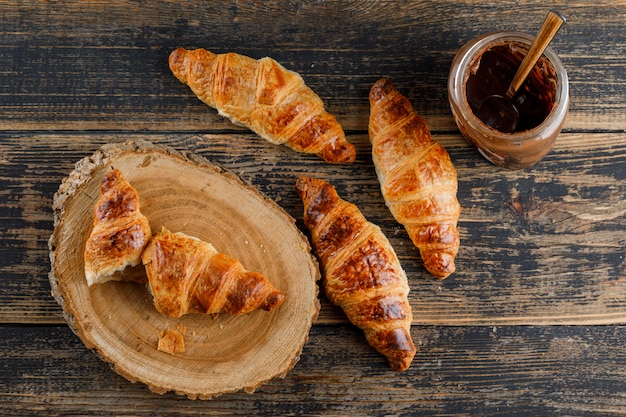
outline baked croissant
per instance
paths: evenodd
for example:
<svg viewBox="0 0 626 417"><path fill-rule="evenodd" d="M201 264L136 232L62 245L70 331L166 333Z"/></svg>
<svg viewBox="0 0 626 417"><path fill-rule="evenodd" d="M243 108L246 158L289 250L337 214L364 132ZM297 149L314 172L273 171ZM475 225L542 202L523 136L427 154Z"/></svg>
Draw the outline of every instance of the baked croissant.
<svg viewBox="0 0 626 417"><path fill-rule="evenodd" d="M409 289L406 275L390 243L379 227L367 221L356 206L342 199L331 185L320 179L301 177L296 184L296 189L304 204L304 222L310 230L313 244L324 271L324 289L330 301L341 307L351 322L363 330L370 345L387 357L392 368L397 371L404 371L409 367L416 352L410 333L412 313L407 297Z"/></svg>
<svg viewBox="0 0 626 417"><path fill-rule="evenodd" d="M299 152L316 154L328 162L339 163L354 162L356 152L354 146L347 141L343 129L333 115L326 112L321 100L304 82L300 75L286 69L273 59L266 57L258 60L235 53L215 54L204 49L188 50L179 47L170 54L169 65L172 72L182 82L188 85L198 98L235 123L247 127L273 144L284 144Z"/></svg>
<svg viewBox="0 0 626 417"><path fill-rule="evenodd" d="M270 281L260 273L246 271L240 262L224 254L220 253L209 243L180 232L173 233L164 228L161 232L154 236L142 255L142 259L148 278L156 309L163 314L176 318L188 313L194 312L210 314L224 313L232 315L242 315L258 309L269 311L279 306L284 301L284 295L273 286Z"/></svg>
<svg viewBox="0 0 626 417"><path fill-rule="evenodd" d="M454 259L458 252L460 241L456 225L460 214L460 205L456 196L458 186L457 173L445 148L432 139L425 120L416 114L407 98L402 95L388 79L381 79L374 84L369 95L371 110L369 121L369 134L372 147L373 160L385 201L395 219L405 227L415 246L419 249L425 267L431 274L440 279L444 279L455 271Z"/></svg>
<svg viewBox="0 0 626 417"><path fill-rule="evenodd" d="M89 286L111 280L121 280L125 278L118 274L128 266L135 266L141 264L141 254L151 238L151 230L147 219L140 211L140 205L138 193L117 169L111 169L105 174L100 187L101 195L95 206L93 217L94 221L92 231L86 242L84 253L84 269L87 282Z"/></svg>

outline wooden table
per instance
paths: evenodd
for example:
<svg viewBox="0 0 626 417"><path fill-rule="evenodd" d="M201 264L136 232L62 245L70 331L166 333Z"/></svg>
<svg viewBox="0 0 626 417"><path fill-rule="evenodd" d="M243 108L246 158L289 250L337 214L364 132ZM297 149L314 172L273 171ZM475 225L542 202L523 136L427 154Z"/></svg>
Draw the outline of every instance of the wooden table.
<svg viewBox="0 0 626 417"><path fill-rule="evenodd" d="M557 1L552 5L569 19L552 44L569 72L572 99L569 117L553 151L533 168L510 172L489 164L463 140L453 121L447 99L447 73L454 54L462 44L481 33L509 29L535 34L547 11L545 2L267 1L263 2L193 1L138 2L121 0L108 2L0 2L0 415L7 415L303 415L626 415L626 108L626 2L610 0L581 3ZM345 198L357 204L369 220L381 226L395 247L409 278L414 318L412 333L419 350L410 370L394 373L336 307L320 295L322 307L298 363L284 379L271 380L252 394L239 392L200 402L172 393L158 395L119 376L72 333L50 291L48 241L53 229L51 199L76 162L105 144L142 139L200 155L224 166L280 204L304 231L301 203L294 191L295 180L304 173L330 179ZM371 160L367 131L369 87L381 76L390 77L430 125L434 138L448 149L459 176L461 250L457 259L458 272L441 282L426 274L415 248L384 206ZM169 73L167 54L178 46L203 47L218 52L234 51L257 58L268 55L301 74L343 126L358 152L355 164L339 166L271 144L217 115Z"/></svg>

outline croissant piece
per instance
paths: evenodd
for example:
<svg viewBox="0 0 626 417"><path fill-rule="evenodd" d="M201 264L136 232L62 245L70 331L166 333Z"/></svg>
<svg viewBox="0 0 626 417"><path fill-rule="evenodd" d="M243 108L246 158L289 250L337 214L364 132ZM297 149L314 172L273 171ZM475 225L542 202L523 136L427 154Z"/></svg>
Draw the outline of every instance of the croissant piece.
<svg viewBox="0 0 626 417"><path fill-rule="evenodd" d="M328 162L339 163L349 163L354 161L356 153L354 146L347 141L343 130L333 115L326 112L321 100L304 82L300 75L285 68L273 59L266 57L258 60L235 53L215 54L204 49L188 50L179 47L170 54L169 65L172 72L182 82L188 85L198 98L235 123L247 127L273 144L284 144L299 152L316 154Z"/></svg>
<svg viewBox="0 0 626 417"><path fill-rule="evenodd" d="M140 211L140 203L137 191L132 187L119 170L111 169L104 176L100 187L101 195L95 206L94 213L94 225L91 233L86 242L84 253L84 269L88 285L124 279L119 273L129 266L138 266L141 262L141 254L151 238L151 230L147 219Z"/></svg>
<svg viewBox="0 0 626 417"><path fill-rule="evenodd" d="M270 281L260 273L246 271L240 262L224 254L220 253L209 243L180 232L173 233L164 228L161 232L153 237L142 256L155 306L159 312L175 318L193 312L211 314L224 313L232 315L242 315L258 309L269 311L279 306L284 300L284 295L273 286Z"/></svg>
<svg viewBox="0 0 626 417"><path fill-rule="evenodd" d="M170 328L163 331L159 332L159 337L157 345L157 350L173 355L180 353L184 353L186 349L185 344L184 333L186 329L183 324L182 329Z"/></svg>
<svg viewBox="0 0 626 417"><path fill-rule="evenodd" d="M383 196L394 218L405 227L415 246L419 249L425 267L431 274L440 279L444 279L455 271L454 260L458 252L460 241L456 225L460 214L460 205L456 196L458 185L457 173L445 148L432 139L426 121L415 113L408 99L397 90L390 80L383 78L376 82L371 89L369 97L371 109L368 128L372 149L373 159Z"/></svg>
<svg viewBox="0 0 626 417"><path fill-rule="evenodd" d="M304 204L304 222L310 231L313 244L324 271L324 289L330 301L341 307L351 322L363 330L370 345L387 357L392 368L397 371L404 371L409 367L416 352L410 333L412 313L407 297L409 289L406 275L390 243L380 228L367 220L356 206L342 199L333 186L322 180L302 176L296 183L296 190Z"/></svg>

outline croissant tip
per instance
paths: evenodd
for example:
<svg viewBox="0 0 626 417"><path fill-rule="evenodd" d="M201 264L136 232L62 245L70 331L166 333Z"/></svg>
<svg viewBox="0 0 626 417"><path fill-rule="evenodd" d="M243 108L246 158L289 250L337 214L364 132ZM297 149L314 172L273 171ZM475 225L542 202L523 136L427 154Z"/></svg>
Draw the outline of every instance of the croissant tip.
<svg viewBox="0 0 626 417"><path fill-rule="evenodd" d="M383 77L381 78L375 82L374 86L380 87L387 86L393 86L393 83L389 78Z"/></svg>
<svg viewBox="0 0 626 417"><path fill-rule="evenodd" d="M321 184L322 180L318 179L304 175L300 176L296 182L296 190L300 196L305 195L309 187L313 187L317 184Z"/></svg>
<svg viewBox="0 0 626 417"><path fill-rule="evenodd" d="M329 162L340 163L353 163L356 158L356 150L353 145L348 143L348 144L344 145L339 152L337 152L334 160Z"/></svg>
<svg viewBox="0 0 626 417"><path fill-rule="evenodd" d="M437 279L442 281L449 277L454 272L451 272L449 273L437 275L433 274L433 276Z"/></svg>
<svg viewBox="0 0 626 417"><path fill-rule="evenodd" d="M283 303L285 298L283 294L281 292L277 291L267 297L262 307L261 308L266 311L270 311L278 307Z"/></svg>
<svg viewBox="0 0 626 417"><path fill-rule="evenodd" d="M409 338L408 345L401 349L395 350L388 353L388 357L389 363L391 367L394 371L401 372L406 371L410 366L416 353L415 347L412 341Z"/></svg>
<svg viewBox="0 0 626 417"><path fill-rule="evenodd" d="M410 360L390 360L390 365L393 370L397 372L403 372L407 370L410 366L412 362L412 358L408 359Z"/></svg>
<svg viewBox="0 0 626 417"><path fill-rule="evenodd" d="M386 354L390 366L394 371L401 372L406 371L410 366L416 353L415 347L412 341L410 339L406 341L409 343L404 347L387 351Z"/></svg>
<svg viewBox="0 0 626 417"><path fill-rule="evenodd" d="M371 88L369 97L372 102L376 102L388 95L391 91L395 90L395 86L391 80L387 78L381 78L373 84L372 88Z"/></svg>
<svg viewBox="0 0 626 417"><path fill-rule="evenodd" d="M330 157L326 157L322 156L323 159L327 162L335 164L348 164L352 163L356 160L356 156L355 152L348 150L344 151L346 152L342 152L337 155L335 154Z"/></svg>
<svg viewBox="0 0 626 417"><path fill-rule="evenodd" d="M174 50L170 53L168 62L170 69L179 80L183 81L184 62L188 51L184 48L180 47Z"/></svg>
<svg viewBox="0 0 626 417"><path fill-rule="evenodd" d="M296 190L299 196L302 198L316 194L326 187L334 188L331 184L321 179L307 176L300 176L296 183Z"/></svg>
<svg viewBox="0 0 626 417"><path fill-rule="evenodd" d="M345 133L334 116L328 114L324 116L330 120L330 128L327 141L325 145L319 150L318 155L327 162L332 163L352 163L356 158L356 149L353 144L348 141L345 136ZM320 125L324 124L320 121L324 119L320 118L321 120L316 120Z"/></svg>
<svg viewBox="0 0 626 417"><path fill-rule="evenodd" d="M173 63L181 61L184 57L188 51L184 48L180 47L175 49L170 53L169 59L170 65Z"/></svg>
<svg viewBox="0 0 626 417"><path fill-rule="evenodd" d="M366 335L368 342L387 358L390 366L395 371L401 372L407 370L410 366L416 353L416 349L411 337L409 328L398 327L393 329L381 331L366 331Z"/></svg>
<svg viewBox="0 0 626 417"><path fill-rule="evenodd" d="M310 180L310 178L306 176L300 176L296 182L295 187L297 192L300 197L302 197L302 195L305 191L307 187L307 185Z"/></svg>
<svg viewBox="0 0 626 417"><path fill-rule="evenodd" d="M443 280L447 278L454 273L456 269L454 265L453 263L451 267L450 266L442 268L438 268L428 267L426 268L429 273L436 278L440 280Z"/></svg>
<svg viewBox="0 0 626 417"><path fill-rule="evenodd" d="M448 277L456 271L456 267L454 261L454 255L447 253L439 253L430 258L426 257L430 261L425 261L424 265L427 271L436 278L440 280L446 279Z"/></svg>

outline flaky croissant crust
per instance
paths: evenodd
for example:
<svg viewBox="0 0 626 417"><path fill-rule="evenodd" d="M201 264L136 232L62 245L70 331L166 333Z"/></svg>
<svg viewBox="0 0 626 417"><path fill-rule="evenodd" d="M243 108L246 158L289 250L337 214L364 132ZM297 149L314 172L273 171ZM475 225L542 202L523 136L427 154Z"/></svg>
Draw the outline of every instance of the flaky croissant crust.
<svg viewBox="0 0 626 417"><path fill-rule="evenodd" d="M138 192L131 186L118 169L112 168L105 173L100 188L101 195L95 205L93 217L93 228L86 242L83 255L85 275L88 285L122 278L116 274L129 266L135 266L141 264L141 254L151 238L151 231L147 218L141 213Z"/></svg>
<svg viewBox="0 0 626 417"><path fill-rule="evenodd" d="M272 285L270 281L260 273L246 271L239 261L219 252L209 243L180 232L173 233L164 228L151 241L142 255L142 261L145 266L156 310L171 317L178 317L192 312L210 314L224 313L232 315L242 315L258 309L269 311L279 306L284 301L284 295Z"/></svg>
<svg viewBox="0 0 626 417"><path fill-rule="evenodd" d="M284 144L299 152L312 153L318 155L328 162L339 163L349 163L354 161L356 153L354 146L347 141L343 130L334 116L326 112L321 100L304 82L300 75L286 69L276 61L268 57L258 60L235 53L215 54L204 49L187 50L179 47L170 54L169 63L171 71L182 82L188 85L201 100L235 123L247 127L273 144Z"/></svg>
<svg viewBox="0 0 626 417"><path fill-rule="evenodd" d="M302 176L297 182L296 189L304 204L304 222L311 232L311 238L324 271L324 289L330 301L341 307L351 322L363 330L370 345L387 357L393 369L403 371L409 367L416 351L410 335L412 312L407 297L409 289L406 275L391 245L379 227L367 221L356 206L340 198L333 186L321 180Z"/></svg>
<svg viewBox="0 0 626 417"><path fill-rule="evenodd" d="M408 99L397 90L390 80L383 78L374 84L370 92L370 100L371 110L368 129L372 147L372 156L385 201L395 219L405 227L414 244L418 247L426 269L434 276L441 279L445 278L455 271L454 261L459 249L460 241L457 224L461 208L456 196L458 185L457 173L445 148L432 139L425 120L415 113Z"/></svg>

